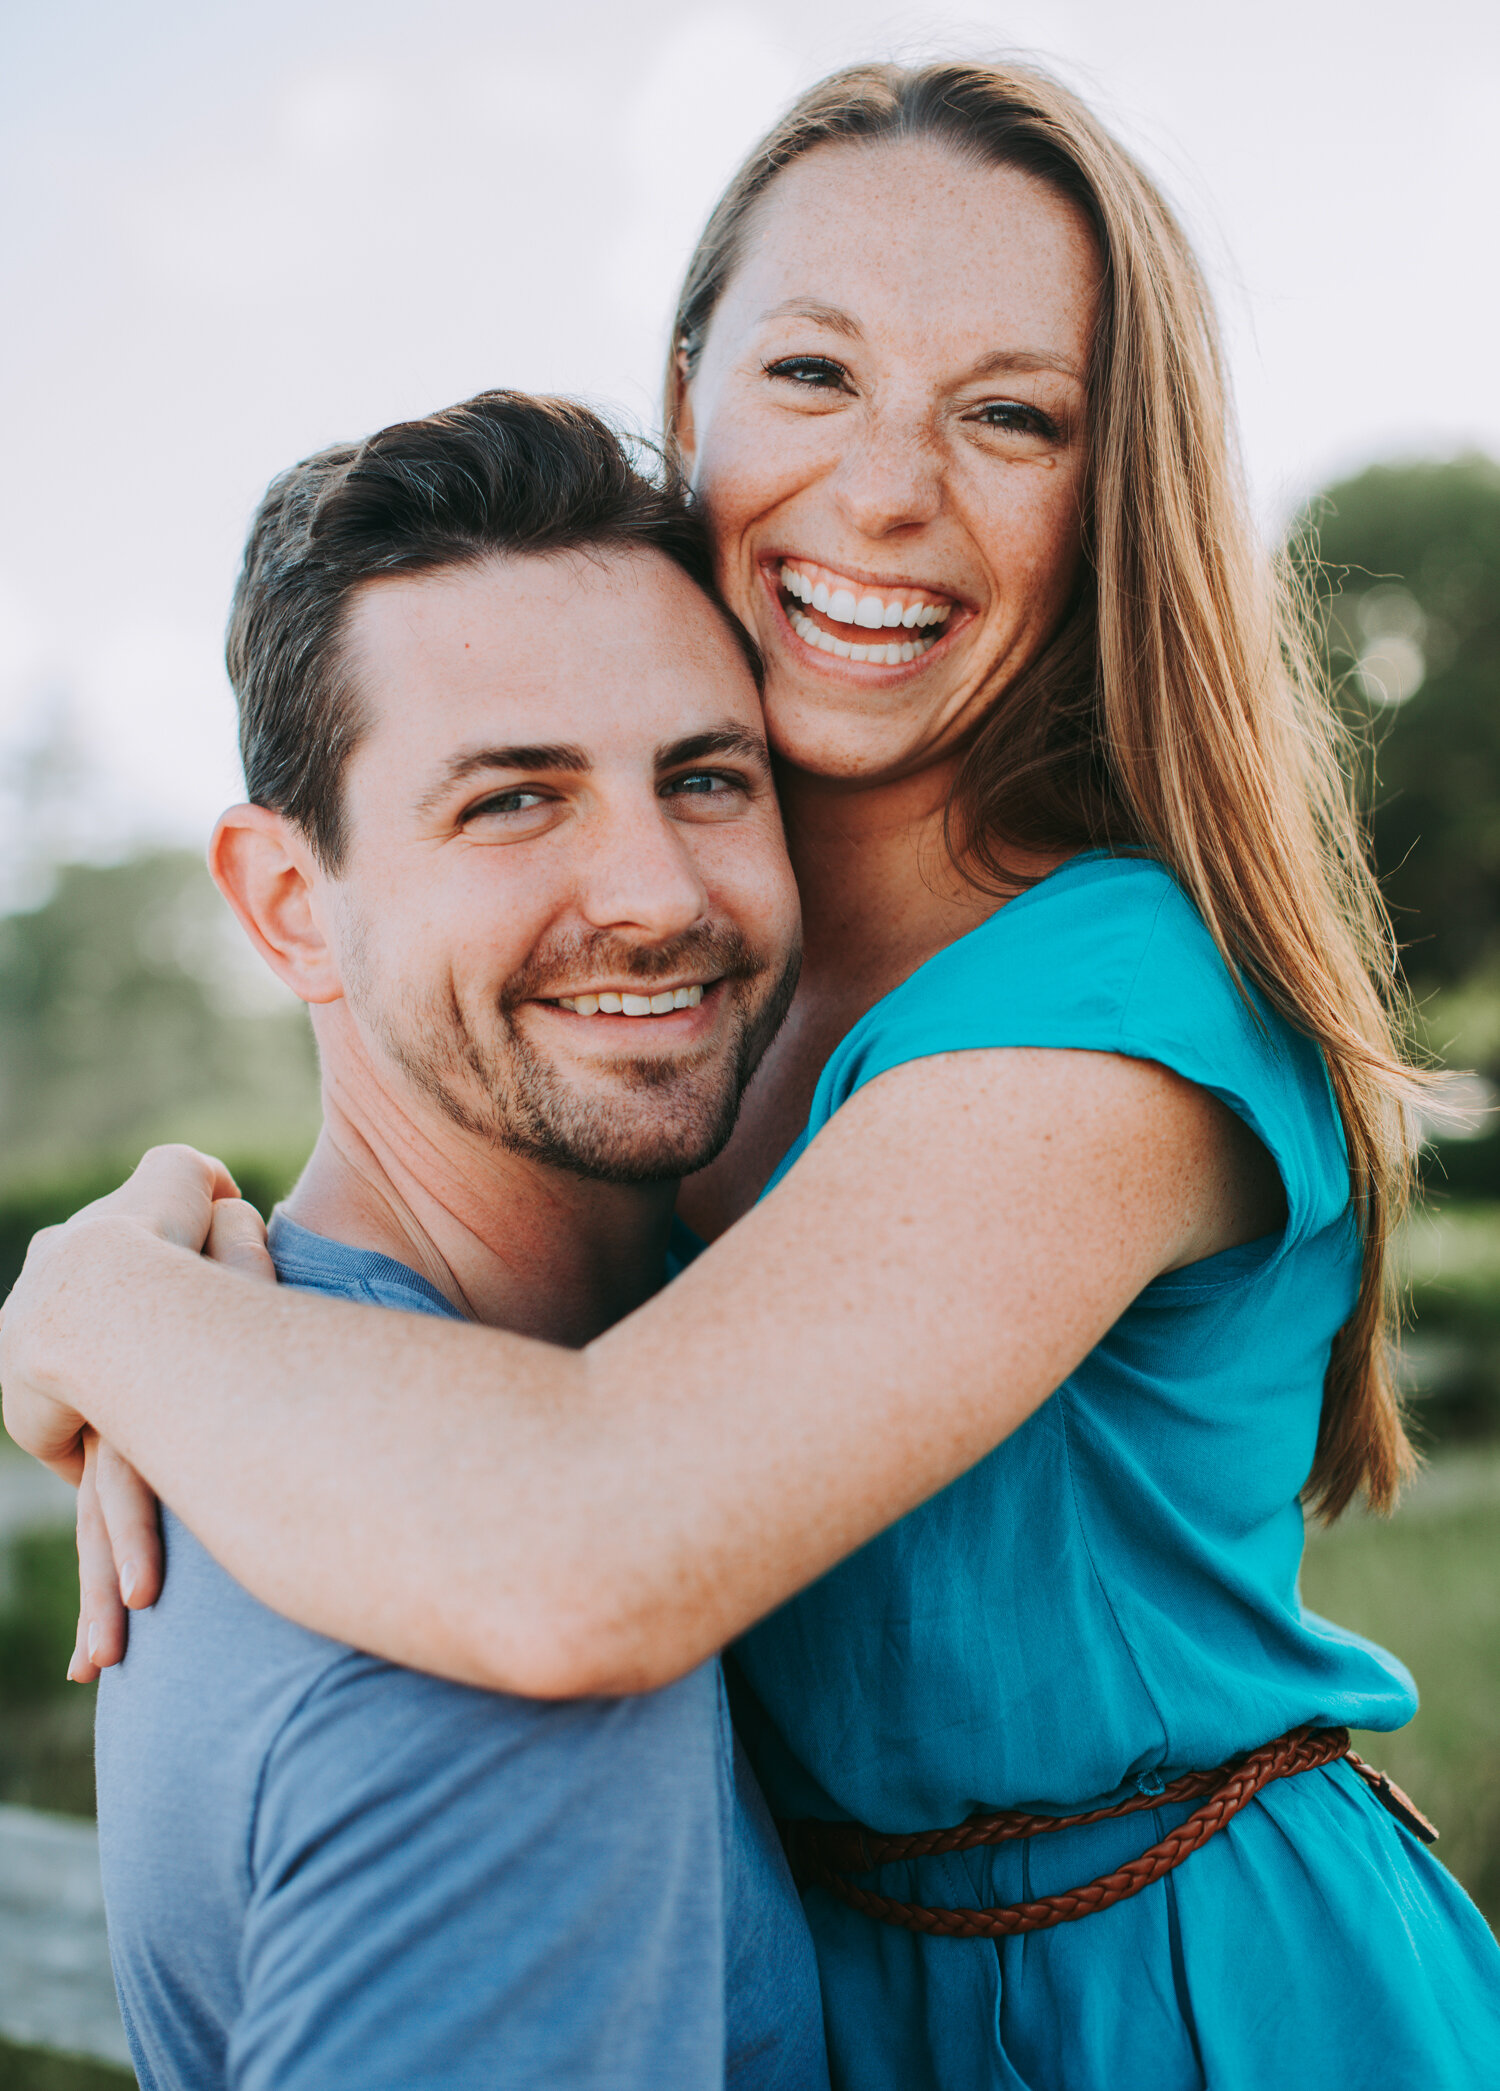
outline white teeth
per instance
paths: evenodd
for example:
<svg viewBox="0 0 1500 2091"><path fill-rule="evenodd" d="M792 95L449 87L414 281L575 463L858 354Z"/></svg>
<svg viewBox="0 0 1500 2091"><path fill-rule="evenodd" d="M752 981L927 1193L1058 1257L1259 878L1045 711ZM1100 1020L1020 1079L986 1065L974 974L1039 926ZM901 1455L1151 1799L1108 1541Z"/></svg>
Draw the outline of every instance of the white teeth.
<svg viewBox="0 0 1500 2091"><path fill-rule="evenodd" d="M852 660L892 666L909 663L929 650L936 641L931 637L922 637L902 643L868 644L847 641L825 631L799 612L790 612L789 620L799 637L810 646Z"/></svg>
<svg viewBox="0 0 1500 2091"><path fill-rule="evenodd" d="M857 597L851 588L830 588L823 579L813 584L808 577L788 564L780 569L781 585L788 595L838 623L857 625L866 629L921 629L946 623L954 606L951 602L902 604L870 592ZM809 644L821 645L826 650L837 650L826 645L827 635L789 611L792 625ZM879 648L871 650L869 658L881 659Z"/></svg>
<svg viewBox="0 0 1500 2091"><path fill-rule="evenodd" d="M651 996L610 992L558 998L559 1006L585 1016L601 1013L641 1017L660 1015L701 1005L705 985L698 983L691 986L661 991Z"/></svg>

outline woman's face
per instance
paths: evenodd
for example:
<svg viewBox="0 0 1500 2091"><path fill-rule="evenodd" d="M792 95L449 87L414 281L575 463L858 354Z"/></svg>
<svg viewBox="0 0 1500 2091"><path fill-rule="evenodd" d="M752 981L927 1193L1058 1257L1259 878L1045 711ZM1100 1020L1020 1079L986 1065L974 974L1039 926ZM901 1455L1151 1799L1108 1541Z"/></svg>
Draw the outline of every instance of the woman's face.
<svg viewBox="0 0 1500 2091"><path fill-rule="evenodd" d="M816 148L776 179L750 224L745 254L716 311L682 407L683 454L714 529L724 590L768 658L767 710L772 746L794 767L825 776L868 781L909 775L950 755L996 696L1039 651L1060 622L1078 566L1086 434L1086 370L1099 276L1096 245L1082 212L1040 181L1011 168L973 165L939 144L920 142Z"/></svg>

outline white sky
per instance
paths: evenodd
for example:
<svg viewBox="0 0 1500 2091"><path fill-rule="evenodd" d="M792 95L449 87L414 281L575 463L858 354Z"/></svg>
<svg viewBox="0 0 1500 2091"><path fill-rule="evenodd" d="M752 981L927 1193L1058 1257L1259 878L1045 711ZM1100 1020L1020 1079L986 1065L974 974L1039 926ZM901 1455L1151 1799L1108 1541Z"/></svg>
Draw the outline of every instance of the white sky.
<svg viewBox="0 0 1500 2091"><path fill-rule="evenodd" d="M489 0L0 0L0 369L7 433L0 525L0 762L66 728L85 765L74 792L47 814L63 843L92 855L138 839L199 839L238 783L220 633L245 527L267 478L308 450L496 384L579 392L650 424L669 304L700 221L737 159L794 91L835 65L868 55L1007 50L1041 57L1086 91L1164 182L1196 234L1221 298L1258 502L1271 523L1307 490L1376 456L1500 449L1499 10L1494 0L1134 0L979 0L965 8L840 0Z"/></svg>

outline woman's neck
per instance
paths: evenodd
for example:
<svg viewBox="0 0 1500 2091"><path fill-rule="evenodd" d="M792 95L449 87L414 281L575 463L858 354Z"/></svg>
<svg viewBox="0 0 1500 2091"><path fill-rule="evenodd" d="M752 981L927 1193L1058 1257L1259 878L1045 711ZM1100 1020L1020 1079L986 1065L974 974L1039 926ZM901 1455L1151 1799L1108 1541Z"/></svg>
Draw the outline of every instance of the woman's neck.
<svg viewBox="0 0 1500 2091"><path fill-rule="evenodd" d="M944 825L952 772L947 767L865 787L791 771L778 778L789 848L801 895L804 926L804 959L800 999L857 1003L850 1020L892 989L924 960L987 917L998 901L966 880L951 862Z"/></svg>
<svg viewBox="0 0 1500 2091"><path fill-rule="evenodd" d="M971 883L952 863L944 821L954 771L950 766L865 786L790 771L777 777L789 847L803 900L804 967L792 1011L746 1094L735 1134L717 1161L684 1184L678 1207L687 1223L711 1239L749 1208L804 1125L819 1075L833 1049L858 1018L929 958L988 918L1005 897ZM1056 860L1025 856L1015 860L1021 882L1044 873Z"/></svg>

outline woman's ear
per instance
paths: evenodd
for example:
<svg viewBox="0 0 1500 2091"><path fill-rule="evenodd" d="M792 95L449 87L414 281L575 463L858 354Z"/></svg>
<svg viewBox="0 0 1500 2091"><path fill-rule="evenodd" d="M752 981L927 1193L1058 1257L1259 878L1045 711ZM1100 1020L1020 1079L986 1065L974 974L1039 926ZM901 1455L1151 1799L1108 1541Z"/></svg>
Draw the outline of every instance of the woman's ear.
<svg viewBox="0 0 1500 2091"><path fill-rule="evenodd" d="M343 992L335 960L319 919L318 892L327 877L301 832L281 815L262 807L243 803L221 815L210 842L208 861L212 876L259 953L277 976L305 1003L322 1004L340 1000Z"/></svg>
<svg viewBox="0 0 1500 2091"><path fill-rule="evenodd" d="M690 385L690 371L686 349L678 346L674 358L672 434L684 478L691 484L696 464L696 435Z"/></svg>

